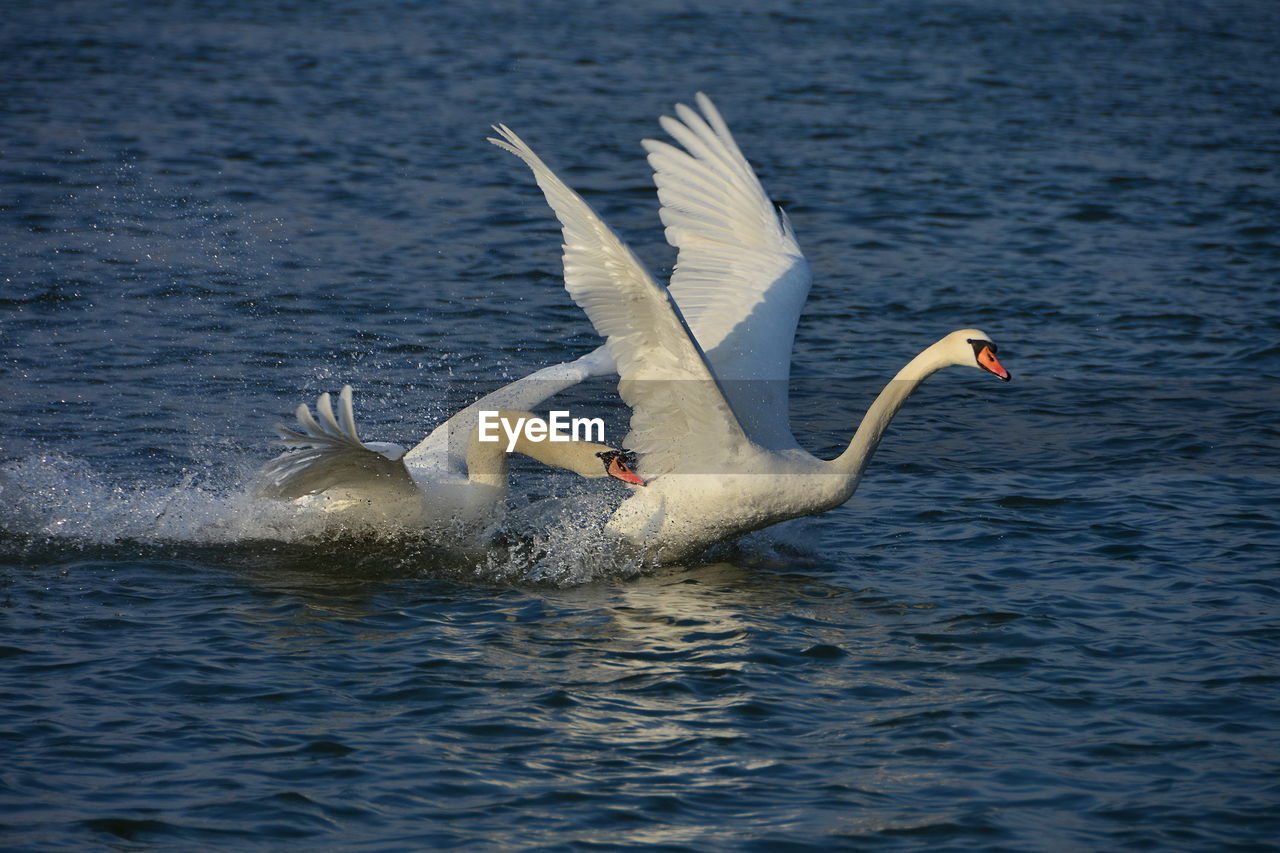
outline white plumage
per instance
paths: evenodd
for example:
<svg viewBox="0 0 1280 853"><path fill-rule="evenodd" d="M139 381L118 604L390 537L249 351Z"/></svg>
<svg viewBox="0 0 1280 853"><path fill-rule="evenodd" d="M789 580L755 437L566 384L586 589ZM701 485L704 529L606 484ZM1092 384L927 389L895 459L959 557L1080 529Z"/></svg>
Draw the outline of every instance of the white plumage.
<svg viewBox="0 0 1280 853"><path fill-rule="evenodd" d="M647 140L668 239L679 251L670 289L659 286L624 242L505 125L491 141L524 160L563 227L565 287L603 337L619 371L619 394L632 409L631 432L625 443L639 454L639 473L650 481L621 504L606 529L660 561L676 560L723 540L791 518L822 512L848 500L890 420L914 388L936 370L949 365L979 366L1007 380L989 337L974 328L953 332L925 350L900 371L870 407L847 450L834 460L823 461L800 449L790 431L785 393L796 324L812 278L789 225L772 204L711 101L699 93L699 113L680 104L661 124L683 147Z"/></svg>
<svg viewBox="0 0 1280 853"><path fill-rule="evenodd" d="M480 409L528 409L585 378L618 372L620 396L633 410L626 445L639 455L639 473L650 481L617 507L605 529L660 562L680 559L724 539L840 505L850 497L886 428L909 394L934 371L949 365L977 366L1008 380L989 337L974 328L953 332L918 354L891 380L866 413L847 449L833 461L820 460L800 448L790 431L787 391L795 329L811 283L811 272L785 216L773 205L711 100L699 93L696 110L681 105L660 123L679 145L645 139L668 240L679 252L669 288L659 285L625 243L513 131L499 124L494 142L527 164L562 226L565 286L607 345L573 362L544 368L479 400L438 427L413 449L363 443L356 430L349 389L344 388L336 417L327 394L317 400L318 422L303 405L297 412L302 431L280 428L286 442L296 447L265 468L267 491L281 497L321 494L341 507L363 504L403 523L408 515L406 499L419 505L418 523L483 521L506 493L505 459L469 460L467 451ZM548 461L591 476L581 459Z"/></svg>

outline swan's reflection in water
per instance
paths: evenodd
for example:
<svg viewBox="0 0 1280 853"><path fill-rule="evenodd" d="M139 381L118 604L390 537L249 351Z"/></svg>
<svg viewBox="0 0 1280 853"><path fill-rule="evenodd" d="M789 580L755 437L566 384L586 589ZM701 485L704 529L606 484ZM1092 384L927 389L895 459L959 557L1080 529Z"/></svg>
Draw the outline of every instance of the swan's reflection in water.
<svg viewBox="0 0 1280 853"><path fill-rule="evenodd" d="M950 783L956 772L947 768L967 711L994 700L957 683L935 656L907 661L915 632L939 622L932 606L829 583L825 565L750 565L744 557L566 588L501 585L456 577L458 557L406 542L381 546L334 543L312 549L265 547L239 554L238 575L249 583L239 616L242 629L255 628L254 645L274 647L273 725L306 727L309 738L322 736L308 708L318 703L342 715L345 745L358 751L362 769L411 799L472 802L469 820L502 822L502 813L616 808L662 817L625 830L631 844L690 842L679 816L712 809L726 814L726 841L733 823L785 824L790 812L814 814L815 802L831 802L827 820L852 832L905 825L887 799ZM531 827L530 844L554 834ZM619 830L600 829L602 844Z"/></svg>
<svg viewBox="0 0 1280 853"><path fill-rule="evenodd" d="M605 792L643 810L717 809L727 816L722 839L733 839L736 821L786 824L789 812L813 814L816 785L833 810L826 816L833 828L858 833L901 825L903 815L881 810L885 796L948 783L946 719L933 723L923 709L973 701L944 678L918 693L903 686L903 672L891 663L901 652L901 624L921 612L919 608L829 584L809 575L719 563L662 572L624 584L549 592L543 598L545 613L509 626L509 641L487 647L484 657L489 671L530 675L543 686L532 706L520 710L522 722L541 731L522 758L554 787ZM887 762L884 744L899 728L928 728L930 756L920 761ZM694 841L677 820L627 830L628 842L650 844ZM796 778L793 769L804 766L819 776ZM885 663L885 668L863 667L864 661Z"/></svg>

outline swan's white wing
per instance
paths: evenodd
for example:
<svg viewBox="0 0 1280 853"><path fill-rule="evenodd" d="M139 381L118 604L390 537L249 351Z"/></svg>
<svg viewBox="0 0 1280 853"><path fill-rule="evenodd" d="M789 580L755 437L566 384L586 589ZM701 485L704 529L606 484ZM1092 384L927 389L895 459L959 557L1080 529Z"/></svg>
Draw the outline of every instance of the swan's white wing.
<svg viewBox="0 0 1280 853"><path fill-rule="evenodd" d="M626 443L641 456L639 473L649 479L687 466L691 459L702 465L724 456L747 441L733 411L720 390L698 346L665 288L659 286L623 241L592 211L585 201L558 178L532 150L509 129L500 125L495 128L503 139L490 141L521 158L529 167L562 226L566 289L605 339L620 376L619 393L632 408L631 431Z"/></svg>
<svg viewBox="0 0 1280 853"><path fill-rule="evenodd" d="M574 361L548 366L485 395L451 417L405 454L405 463L414 468L423 465L457 471L465 471L465 460L469 439L476 427L480 411L502 409L524 411L535 409L548 398L591 377L612 374L616 368L607 348L602 346Z"/></svg>
<svg viewBox="0 0 1280 853"><path fill-rule="evenodd" d="M684 149L657 140L644 140L662 206L661 213L668 242L679 251L669 289L705 354L748 435L768 448L794 446L788 415L788 381L796 325L811 284L811 272L785 216L772 203L711 100L699 92L696 102L702 114L682 104L676 105L676 118L662 117L661 125Z"/></svg>
<svg viewBox="0 0 1280 853"><path fill-rule="evenodd" d="M293 448L267 463L260 472L261 494L270 497L288 499L315 494L337 487L371 493L415 489L402 460L404 449L394 444L362 442L357 434L350 386L344 386L339 395L339 406L336 418L329 393L320 394L316 402L317 421L305 404L299 405L296 414L301 430L277 424L276 429L285 444Z"/></svg>

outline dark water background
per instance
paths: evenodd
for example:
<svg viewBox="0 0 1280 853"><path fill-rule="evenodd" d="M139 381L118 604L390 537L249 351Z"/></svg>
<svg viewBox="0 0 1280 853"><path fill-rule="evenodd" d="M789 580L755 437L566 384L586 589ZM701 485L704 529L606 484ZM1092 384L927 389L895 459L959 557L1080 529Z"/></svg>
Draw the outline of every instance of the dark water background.
<svg viewBox="0 0 1280 853"><path fill-rule="evenodd" d="M1119 2L667 3L5 3L0 25L0 847L18 849L1230 850L1271 849L1280 833L1277 402L1280 371L1280 8L1273 3ZM475 387L588 351L595 338L559 285L558 233L522 166L482 141L491 122L510 123L662 272L670 265L639 140L659 133L655 118L698 90L710 92L799 233L818 278L797 338L793 423L805 446L834 453L884 379L945 331L973 324L993 334L1016 381L1005 387L972 370L942 373L909 402L848 506L702 560L634 577L601 560L570 509L504 547L457 555L423 541L353 542L248 500L249 474L276 450L268 430L301 400L351 381L367 436L412 441ZM547 495L575 506L618 496L531 470L520 473L513 508ZM607 383L583 394L621 419Z"/></svg>

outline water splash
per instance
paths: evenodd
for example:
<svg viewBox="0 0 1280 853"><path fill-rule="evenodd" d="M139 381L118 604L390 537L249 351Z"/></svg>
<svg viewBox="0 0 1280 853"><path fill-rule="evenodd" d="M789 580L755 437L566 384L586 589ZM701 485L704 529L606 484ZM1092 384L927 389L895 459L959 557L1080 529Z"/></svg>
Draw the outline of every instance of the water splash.
<svg viewBox="0 0 1280 853"><path fill-rule="evenodd" d="M224 544L256 539L296 540L322 531L318 521L286 504L274 504L254 498L249 482L237 483L203 482L199 474L187 471L175 485L121 484L96 471L86 461L56 454L42 454L0 465L0 527L11 534L38 539L59 539L69 543L106 544L123 541L155 542L172 541L200 544Z"/></svg>
<svg viewBox="0 0 1280 853"><path fill-rule="evenodd" d="M389 570L445 576L482 583L566 586L631 577L643 570L639 556L621 549L602 530L620 495L573 482L553 494L536 499L513 493L513 507L485 530L430 538L420 531L382 530L350 524L340 517L308 506L256 497L251 472L234 472L221 476L188 471L174 484L123 483L94 469L87 461L50 452L0 464L0 531L21 541L76 547L122 545L277 546L281 543L314 548L318 558L341 550L343 562L376 563Z"/></svg>
<svg viewBox="0 0 1280 853"><path fill-rule="evenodd" d="M618 503L618 496L611 486L602 490L586 483L570 481L569 485L554 497L528 503L504 516L498 537L505 545L486 554L485 572L495 580L520 581L564 587L599 581L629 578L641 573L645 567L642 555L618 542L604 532L605 524Z"/></svg>

